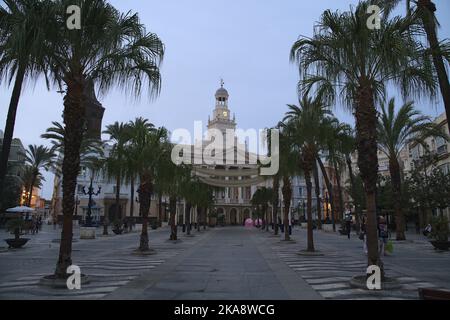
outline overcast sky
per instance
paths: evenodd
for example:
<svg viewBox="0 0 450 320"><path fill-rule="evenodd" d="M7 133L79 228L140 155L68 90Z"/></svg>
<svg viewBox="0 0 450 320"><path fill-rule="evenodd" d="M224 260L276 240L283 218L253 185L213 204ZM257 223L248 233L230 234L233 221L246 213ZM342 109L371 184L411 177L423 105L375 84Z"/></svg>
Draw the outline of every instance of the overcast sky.
<svg viewBox="0 0 450 320"><path fill-rule="evenodd" d="M137 12L149 31L157 33L167 47L161 71L163 81L161 94L155 102L149 102L145 96L138 103L119 90L112 90L108 95L98 98L106 109L103 121L103 126L116 121L129 121L138 116L146 117L157 126L163 125L169 129L186 128L192 131L194 121L199 120L206 122L214 107L214 94L222 77L230 94L229 107L236 115L238 127L245 129L272 126L280 120L287 108L285 104L297 102L296 87L298 76L296 67L288 61L290 48L299 35L311 36L314 24L325 9L347 9L358 1L344 0L317 0L313 1L287 0L282 1L262 0L167 0L163 1L143 0L114 0L110 2L123 12L130 10ZM20 138L24 144L49 144L39 137L51 125L51 121L60 121L63 108L61 95L54 90L48 93L42 80L35 84L27 84L20 100L14 136ZM450 0L435 0L438 9L437 15L440 22L439 39L450 38ZM0 129L4 128L11 89L4 85L0 89ZM429 115L436 116L444 110L440 100L438 104L420 103L420 108ZM43 196L51 198L52 175L46 174L47 181L43 189ZM337 108L336 113L341 120L352 123L353 119L351 115Z"/></svg>

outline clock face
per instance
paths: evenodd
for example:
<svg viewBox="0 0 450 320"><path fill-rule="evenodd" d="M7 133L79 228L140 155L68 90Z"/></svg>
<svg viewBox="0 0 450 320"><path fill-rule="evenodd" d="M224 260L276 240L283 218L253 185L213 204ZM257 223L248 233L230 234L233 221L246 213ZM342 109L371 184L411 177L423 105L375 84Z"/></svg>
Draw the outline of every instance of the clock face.
<svg viewBox="0 0 450 320"><path fill-rule="evenodd" d="M226 117L227 117L228 114L227 111L223 111L223 116Z"/></svg>

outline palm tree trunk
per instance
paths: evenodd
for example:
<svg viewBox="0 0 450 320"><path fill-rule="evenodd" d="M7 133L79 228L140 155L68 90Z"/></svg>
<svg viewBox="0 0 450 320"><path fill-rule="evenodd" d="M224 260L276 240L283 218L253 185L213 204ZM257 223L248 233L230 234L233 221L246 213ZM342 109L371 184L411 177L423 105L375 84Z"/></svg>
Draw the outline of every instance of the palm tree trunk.
<svg viewBox="0 0 450 320"><path fill-rule="evenodd" d="M31 207L31 203L33 190L33 186L34 186L36 182L36 177L37 179L36 175L33 174L33 175L29 189L28 193L27 204L28 207Z"/></svg>
<svg viewBox="0 0 450 320"><path fill-rule="evenodd" d="M269 215L267 202L265 202L263 206L265 214L266 220L266 230L268 233L269 229Z"/></svg>
<svg viewBox="0 0 450 320"><path fill-rule="evenodd" d="M431 0L418 0L418 6L422 11L422 16L421 16L425 31L426 32L428 41L430 45L433 62L435 66L438 77L441 92L446 112L447 119L450 119L450 85L443 58L440 49L436 31L435 14L436 8ZM450 121L448 121L447 124L450 130Z"/></svg>
<svg viewBox="0 0 450 320"><path fill-rule="evenodd" d="M190 235L191 227L191 212L192 204L189 202L187 202L185 208L185 217L186 231L186 235Z"/></svg>
<svg viewBox="0 0 450 320"><path fill-rule="evenodd" d="M142 217L142 230L140 238L140 244L138 250L141 251L150 251L149 245L148 230L148 218L151 202L151 196L153 192L153 188L151 180L149 174L143 174L140 179L141 183L138 190L140 210L140 214Z"/></svg>
<svg viewBox="0 0 450 320"><path fill-rule="evenodd" d="M66 81L67 87L67 92L64 98L64 113L63 115L65 127L64 146L64 157L62 166L63 182L62 180L63 198L63 221L58 261L56 265L55 276L59 278L67 278L67 269L72 263L71 255L72 251L73 223L74 200L75 192L80 166L80 150L84 127L85 120L84 89L82 71L73 75Z"/></svg>
<svg viewBox="0 0 450 320"><path fill-rule="evenodd" d="M162 225L162 194L160 193L158 193L158 224L160 228Z"/></svg>
<svg viewBox="0 0 450 320"><path fill-rule="evenodd" d="M177 240L177 229L175 215L176 217L176 197L174 196L170 196L169 200L170 216L170 223L171 229L170 240Z"/></svg>
<svg viewBox="0 0 450 320"><path fill-rule="evenodd" d="M2 145L1 155L0 160L0 194L2 194L4 183L5 177L7 172L8 162L13 136L16 117L19 101L26 70L25 66L19 63L19 67L17 72L8 110Z"/></svg>
<svg viewBox="0 0 450 320"><path fill-rule="evenodd" d="M398 161L395 155L392 155L389 162L389 167L392 184L394 203L395 214L396 230L396 240L406 240L405 233L405 226L401 200L402 198L401 183L400 166Z"/></svg>
<svg viewBox="0 0 450 320"><path fill-rule="evenodd" d="M313 252L315 251L313 238L313 227L312 222L313 224L312 213L312 189L311 174L310 170L306 169L304 172L305 179L307 192L307 218L308 222L307 235L307 251L309 252Z"/></svg>
<svg viewBox="0 0 450 320"><path fill-rule="evenodd" d="M321 212L320 186L319 179L317 163L318 162L314 161L314 170L313 168L314 179L315 191L317 207L318 229L320 230L322 229Z"/></svg>
<svg viewBox="0 0 450 320"><path fill-rule="evenodd" d="M284 213L284 217L283 222L284 226L285 240L288 241L290 240L289 229L289 214L290 206L292 195L292 190L291 181L289 176L283 176L283 184L282 191L283 195Z"/></svg>
<svg viewBox="0 0 450 320"><path fill-rule="evenodd" d="M368 265L378 265L382 271L384 277L383 265L379 255L378 248L377 220L376 216L377 212L376 203L376 189L378 174L378 160L377 153L378 149L377 142L377 114L373 98L373 92L369 84L368 86L365 79L360 79L362 84L358 89L355 108L356 128L356 142L358 154L358 165L363 182L367 201L367 229Z"/></svg>
<svg viewBox="0 0 450 320"><path fill-rule="evenodd" d="M328 192L329 199L329 203L331 203L331 213L333 222L334 222L335 212L335 207L333 204L334 197L333 188L327 172L325 167L320 157L317 157L317 162L318 162L321 169L322 174L324 178L325 182ZM335 231L335 226L333 223L333 231Z"/></svg>
<svg viewBox="0 0 450 320"><path fill-rule="evenodd" d="M343 212L344 207L343 198L342 189L341 185L340 172L337 166L336 162L334 162L334 167L335 171L337 188L338 192L339 204L339 218L342 224L344 215Z"/></svg>
<svg viewBox="0 0 450 320"><path fill-rule="evenodd" d="M134 177L131 177L130 186L130 217L133 217L134 209L134 185L135 181Z"/></svg>
<svg viewBox="0 0 450 320"><path fill-rule="evenodd" d="M118 223L118 220L121 220L120 200L120 188L121 184L120 173L118 173L118 175L116 178L116 184L115 203L116 207L115 214L115 219L114 223Z"/></svg>
<svg viewBox="0 0 450 320"><path fill-rule="evenodd" d="M204 209L203 218L203 230L206 230L207 218L207 216L208 208L206 208Z"/></svg>
<svg viewBox="0 0 450 320"><path fill-rule="evenodd" d="M346 162L349 174L350 184L350 190L352 197L354 197L355 191L355 183L354 178L352 165L350 156L347 154L345 155L346 161ZM360 216L361 214L359 206L357 206L355 201L355 216L357 231L359 234L360 226Z"/></svg>
<svg viewBox="0 0 450 320"><path fill-rule="evenodd" d="M273 178L273 198L272 203L274 222L274 235L278 235L278 214L279 194L279 178L276 174Z"/></svg>

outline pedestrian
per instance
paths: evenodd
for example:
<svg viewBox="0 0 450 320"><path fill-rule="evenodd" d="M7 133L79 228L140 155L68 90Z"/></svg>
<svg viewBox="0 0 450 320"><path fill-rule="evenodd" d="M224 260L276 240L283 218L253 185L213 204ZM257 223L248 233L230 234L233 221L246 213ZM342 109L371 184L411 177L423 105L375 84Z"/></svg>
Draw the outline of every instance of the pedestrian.
<svg viewBox="0 0 450 320"><path fill-rule="evenodd" d="M347 209L345 215L346 230L348 238L349 240L351 235L352 217L351 212L347 206Z"/></svg>
<svg viewBox="0 0 450 320"><path fill-rule="evenodd" d="M38 226L39 232L41 230L42 226L42 216L39 216L38 221Z"/></svg>
<svg viewBox="0 0 450 320"><path fill-rule="evenodd" d="M427 236L431 233L432 229L432 228L431 224L428 224L424 230L423 232L424 236L429 237Z"/></svg>
<svg viewBox="0 0 450 320"><path fill-rule="evenodd" d="M365 217L363 217L361 225L360 236L359 236L362 241L363 239L363 250L366 255L368 254L367 245L367 228L366 221Z"/></svg>
<svg viewBox="0 0 450 320"><path fill-rule="evenodd" d="M388 239L389 235L386 221L384 217L380 216L379 219L378 227L379 245L379 252L380 256L382 254L386 256L386 246Z"/></svg>

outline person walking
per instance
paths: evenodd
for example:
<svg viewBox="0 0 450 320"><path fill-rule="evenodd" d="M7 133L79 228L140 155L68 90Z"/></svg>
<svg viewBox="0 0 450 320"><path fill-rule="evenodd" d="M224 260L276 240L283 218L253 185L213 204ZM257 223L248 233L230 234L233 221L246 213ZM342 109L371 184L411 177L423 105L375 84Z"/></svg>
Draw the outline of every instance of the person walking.
<svg viewBox="0 0 450 320"><path fill-rule="evenodd" d="M380 256L382 254L386 256L386 245L389 237L387 225L385 218L382 216L379 217L378 229L379 235L378 233L379 239L379 252Z"/></svg>
<svg viewBox="0 0 450 320"><path fill-rule="evenodd" d="M346 230L348 238L349 239L350 239L351 233L352 222L352 218L351 211L347 208L345 215Z"/></svg>
<svg viewBox="0 0 450 320"><path fill-rule="evenodd" d="M367 243L366 223L366 220L364 216L361 223L360 238L362 241L363 239L363 250L366 255L368 254Z"/></svg>

